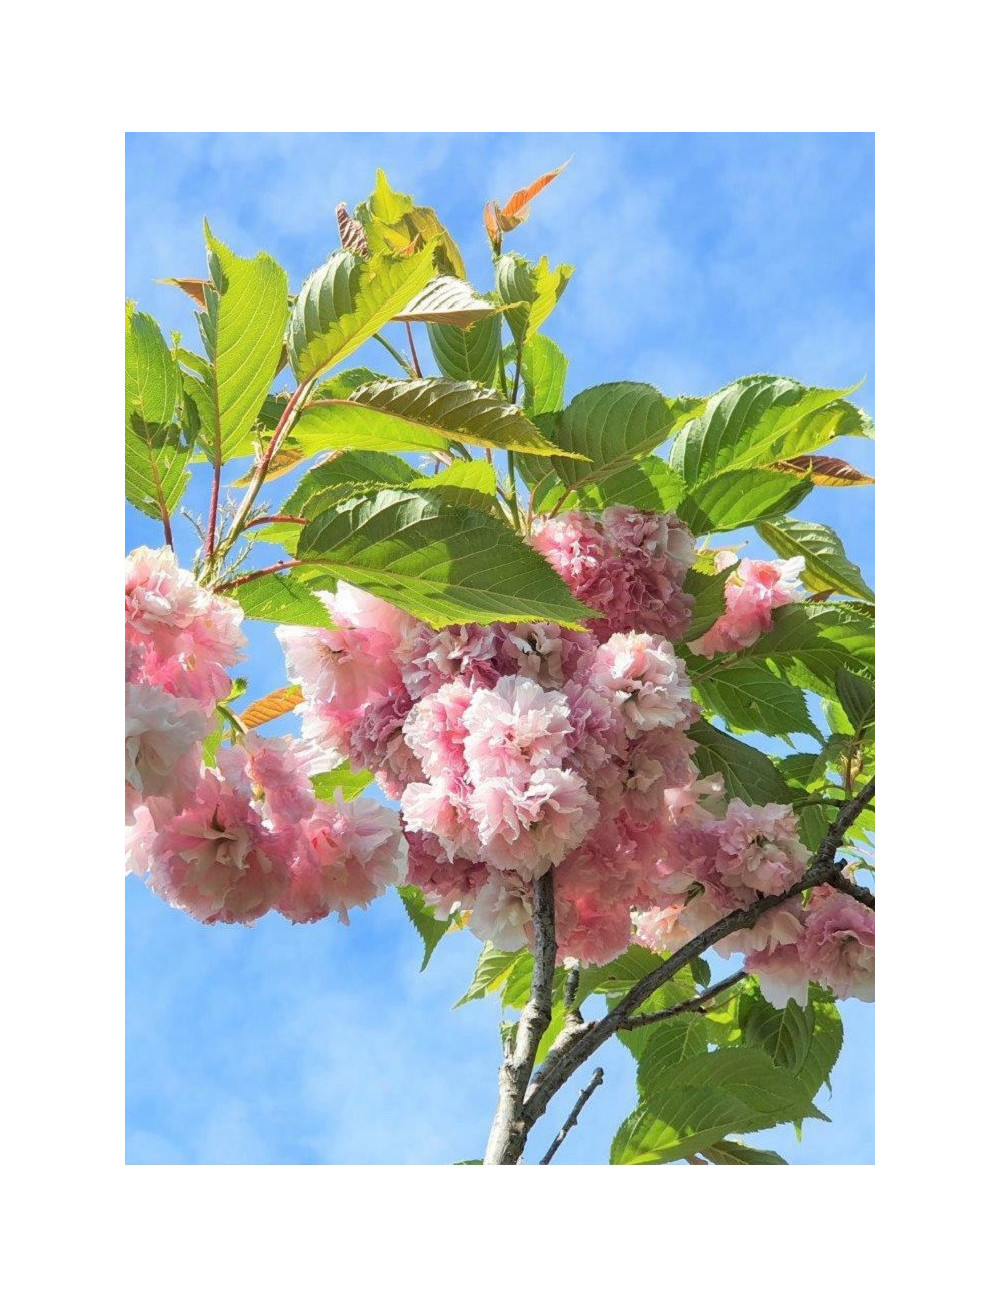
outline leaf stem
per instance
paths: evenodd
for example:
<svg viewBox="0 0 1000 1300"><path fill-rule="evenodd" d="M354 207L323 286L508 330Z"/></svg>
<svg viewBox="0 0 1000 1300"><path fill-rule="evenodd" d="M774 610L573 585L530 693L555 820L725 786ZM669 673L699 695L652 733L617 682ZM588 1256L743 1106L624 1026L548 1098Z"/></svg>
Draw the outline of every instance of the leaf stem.
<svg viewBox="0 0 1000 1300"><path fill-rule="evenodd" d="M411 326L409 321L404 321L405 328L410 348L415 377L419 379L423 377L420 366L415 343L412 332Z"/></svg>
<svg viewBox="0 0 1000 1300"><path fill-rule="evenodd" d="M229 591L257 578L299 565L304 562L296 558L276 563L268 567L245 574L240 575L236 578L219 585L216 589L219 592Z"/></svg>
<svg viewBox="0 0 1000 1300"><path fill-rule="evenodd" d="M208 524L205 537L205 552L206 564L211 564L215 547L215 542L217 523L218 504L221 481L222 465L221 456L213 463L213 475Z"/></svg>
<svg viewBox="0 0 1000 1300"><path fill-rule="evenodd" d="M411 365L406 359L384 336L379 333L374 333L373 338L383 346L398 363L411 380L417 377Z"/></svg>
<svg viewBox="0 0 1000 1300"><path fill-rule="evenodd" d="M313 379L306 379L299 384L279 418L270 441L254 470L252 478L227 535L217 550L217 563L224 558L245 526L254 502L266 477L271 462L289 428L293 424L313 385Z"/></svg>
<svg viewBox="0 0 1000 1300"><path fill-rule="evenodd" d="M302 517L290 515L263 515L255 518L247 522L245 529L258 526L263 524L280 523L289 523L305 525L310 521Z"/></svg>

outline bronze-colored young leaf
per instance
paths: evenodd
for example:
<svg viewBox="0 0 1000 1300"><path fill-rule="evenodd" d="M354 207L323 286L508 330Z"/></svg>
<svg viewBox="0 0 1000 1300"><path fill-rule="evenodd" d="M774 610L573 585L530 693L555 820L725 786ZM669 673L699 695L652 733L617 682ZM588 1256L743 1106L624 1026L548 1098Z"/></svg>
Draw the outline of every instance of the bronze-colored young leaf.
<svg viewBox="0 0 1000 1300"><path fill-rule="evenodd" d="M292 712L303 699L302 691L298 686L290 685L272 692L251 704L240 716L241 723L248 729L252 729Z"/></svg>
<svg viewBox="0 0 1000 1300"><path fill-rule="evenodd" d="M568 159L564 164L538 178L528 186L515 192L501 209L497 200L492 200L485 206L484 219L488 235L495 251L499 252L502 241L502 232L509 232L526 220L530 212L529 206L532 199L552 182L570 164Z"/></svg>
<svg viewBox="0 0 1000 1300"><path fill-rule="evenodd" d="M784 472L811 476L814 485L835 487L869 485L874 484L875 480L847 462L837 457L815 455L804 455L776 462L771 468Z"/></svg>
<svg viewBox="0 0 1000 1300"><path fill-rule="evenodd" d="M342 247L365 259L371 254L362 224L355 218L351 217L346 204L342 202L337 205L336 212L338 226Z"/></svg>
<svg viewBox="0 0 1000 1300"><path fill-rule="evenodd" d="M206 305L205 288L210 282L204 279L167 277L156 281L160 283L173 285L179 288L195 301L203 310Z"/></svg>

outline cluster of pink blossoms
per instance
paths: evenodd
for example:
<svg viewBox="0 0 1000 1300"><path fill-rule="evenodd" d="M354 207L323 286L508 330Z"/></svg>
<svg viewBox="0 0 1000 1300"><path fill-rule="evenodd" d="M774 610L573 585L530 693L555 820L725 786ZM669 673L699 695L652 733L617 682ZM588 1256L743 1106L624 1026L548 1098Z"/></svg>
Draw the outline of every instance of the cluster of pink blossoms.
<svg viewBox="0 0 1000 1300"><path fill-rule="evenodd" d="M147 877L154 891L199 920L251 923L273 908L295 921L313 921L337 911L346 922L348 908L365 905L404 877L397 816L369 800L318 802L309 778L316 760L299 740L245 735L237 745L220 749L215 769L202 763L202 741L216 729L216 706L232 692L228 670L243 656L242 611L237 602L210 593L178 565L172 550L140 548L126 559L126 869Z"/></svg>
<svg viewBox="0 0 1000 1300"><path fill-rule="evenodd" d="M531 542L596 616L582 633L550 624L455 625L437 632L384 602L340 582L335 594L321 593L334 627L278 629L290 679L302 687L303 736L332 762L370 769L387 795L399 800L408 849L408 880L421 889L440 917L467 911L473 934L509 951L531 942L532 882L552 869L560 956L597 964L612 960L636 940L658 950L674 948L732 909L783 891L802 876L808 860L789 807L724 804L720 782L698 781L687 730L698 716L684 664L673 649L690 622L692 599L682 588L694 555L693 537L675 517L614 506L598 518L570 511L537 527ZM741 940L758 965L798 955L798 977L855 988L846 971L865 968L851 953L863 920L849 911L823 919L825 944L816 944L813 902L784 906L718 950L729 956ZM727 613L711 631L748 644L770 625L770 608L796 598L790 587L801 566L744 562ZM784 987L777 975L765 979L777 996Z"/></svg>

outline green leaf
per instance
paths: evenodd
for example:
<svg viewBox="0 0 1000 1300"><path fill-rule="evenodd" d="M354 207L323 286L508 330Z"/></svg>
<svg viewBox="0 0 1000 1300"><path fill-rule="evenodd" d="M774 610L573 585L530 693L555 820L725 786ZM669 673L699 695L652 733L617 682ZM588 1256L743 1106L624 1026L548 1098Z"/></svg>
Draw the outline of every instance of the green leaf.
<svg viewBox="0 0 1000 1300"><path fill-rule="evenodd" d="M457 380L472 380L490 388L495 386L501 348L501 324L499 316L492 316L464 330L448 325L428 324L428 334L433 354L444 376Z"/></svg>
<svg viewBox="0 0 1000 1300"><path fill-rule="evenodd" d="M640 510L665 513L675 510L684 495L685 483L663 460L649 456L608 475L596 483L582 484L566 498L564 508L602 511L609 506L619 504L628 505ZM546 509L549 499L548 495L536 500L541 510ZM559 480L558 496L565 494L563 484Z"/></svg>
<svg viewBox="0 0 1000 1300"><path fill-rule="evenodd" d="M860 734L875 721L875 691L871 682L844 669L838 669L835 680L837 695L855 732Z"/></svg>
<svg viewBox="0 0 1000 1300"><path fill-rule="evenodd" d="M405 259L379 254L364 262L351 252L340 251L306 280L293 308L288 337L288 349L293 371L300 382L312 379L339 363L404 309L433 276L433 247L429 246Z"/></svg>
<svg viewBox="0 0 1000 1300"><path fill-rule="evenodd" d="M125 429L143 426L161 426L171 423L181 395L179 370L153 316L135 310L135 304L130 302L126 304L125 370Z"/></svg>
<svg viewBox="0 0 1000 1300"><path fill-rule="evenodd" d="M592 481L603 478L659 446L679 423L688 418L696 403L695 399L667 399L651 385L625 381L604 384L584 390L545 427L559 448L581 459L572 460L561 457L553 460L554 467L567 485L575 487L583 481Z"/></svg>
<svg viewBox="0 0 1000 1300"><path fill-rule="evenodd" d="M823 737L809 716L804 694L800 689L776 677L760 664L737 661L700 682L696 688L705 706L734 729L785 738L792 732L810 735L822 741Z"/></svg>
<svg viewBox="0 0 1000 1300"><path fill-rule="evenodd" d="M435 948L450 927L450 921L438 919L418 888L411 885L400 886L398 890L408 917L424 943L424 957L420 968L421 972L426 968Z"/></svg>
<svg viewBox="0 0 1000 1300"><path fill-rule="evenodd" d="M526 955L531 959L524 949L514 952L508 952L497 949L487 941L478 959L472 982L468 990L454 1005L454 1009L476 999L483 998L488 994L499 990L521 958Z"/></svg>
<svg viewBox="0 0 1000 1300"><path fill-rule="evenodd" d="M774 1151L756 1149L741 1143L721 1140L700 1152L712 1165L786 1165L787 1161Z"/></svg>
<svg viewBox="0 0 1000 1300"><path fill-rule="evenodd" d="M380 452L348 450L340 452L309 470L282 507L280 513L310 518L328 506L357 493L359 486L407 487L418 474L411 465L400 457Z"/></svg>
<svg viewBox="0 0 1000 1300"><path fill-rule="evenodd" d="M795 685L826 695L834 695L837 671L845 668L859 676L872 677L874 670L874 626L872 620L842 605L793 604L774 610L772 628L740 655L740 660L763 662L775 673ZM705 675L715 676L725 665L713 659L705 670Z"/></svg>
<svg viewBox="0 0 1000 1300"><path fill-rule="evenodd" d="M480 511L449 506L429 492L382 491L372 500L360 500L320 514L304 528L298 544L298 556L439 628L452 623L546 620L574 627L594 613L575 599L545 560L499 520Z"/></svg>
<svg viewBox="0 0 1000 1300"><path fill-rule="evenodd" d="M505 313L508 324L516 342L522 345L534 334L551 313L566 287L573 272L573 266L562 264L550 270L547 259L544 255L534 267L523 257L513 254L504 254L497 262L496 281L498 296L507 308Z"/></svg>
<svg viewBox="0 0 1000 1300"><path fill-rule="evenodd" d="M694 486L677 507L677 513L696 536L728 531L781 515L798 505L812 489L812 482L809 478L797 479L787 474L766 469L741 469L716 476Z"/></svg>
<svg viewBox="0 0 1000 1300"><path fill-rule="evenodd" d="M331 771L313 776L311 780L317 799L329 801L339 789L343 801L349 801L360 795L374 780L373 774L365 769L358 771L353 770L350 763L346 762Z"/></svg>
<svg viewBox="0 0 1000 1300"><path fill-rule="evenodd" d="M330 616L322 603L301 581L271 573L257 577L233 589L233 597L239 602L248 618L285 624L320 627L330 627Z"/></svg>
<svg viewBox="0 0 1000 1300"><path fill-rule="evenodd" d="M775 1008L762 997L743 994L741 998L739 1012L744 1041L748 1046L757 1047L766 1052L776 1066L797 1074L806 1062L814 1030L815 1024L811 1006L801 1007L795 999L790 999L784 1008Z"/></svg>
<svg viewBox="0 0 1000 1300"><path fill-rule="evenodd" d="M423 476L415 476L409 485L411 490L433 492L449 504L498 514L496 473L492 465L485 460L465 461L460 460L434 474Z"/></svg>
<svg viewBox="0 0 1000 1300"><path fill-rule="evenodd" d="M466 281L452 276L439 276L431 281L407 306L393 318L398 321L434 323L465 329L489 317L498 317L501 308L478 295Z"/></svg>
<svg viewBox="0 0 1000 1300"><path fill-rule="evenodd" d="M718 773L722 776L730 798L739 798L749 805L765 805L769 803L790 804L792 800L791 792L779 772L769 758L758 750L724 733L702 720L689 727L688 734L697 746L693 759L702 777Z"/></svg>
<svg viewBox="0 0 1000 1300"><path fill-rule="evenodd" d="M520 410L495 392L470 381L436 378L375 384L358 389L349 401L320 402L306 407L297 425L297 436L304 445L314 445L316 450L331 450L337 447L359 447L385 451L448 450L451 443L458 441L479 446L550 454L559 451ZM322 434L322 442L312 437L314 425Z"/></svg>
<svg viewBox="0 0 1000 1300"><path fill-rule="evenodd" d="M168 518L179 505L190 476L186 469L190 448L181 428L172 421L182 394L180 373L155 321L151 316L135 311L133 304L127 304L125 355L126 385L125 440L125 484L127 501L152 518Z"/></svg>
<svg viewBox="0 0 1000 1300"><path fill-rule="evenodd" d="M770 376L754 376L736 381L712 397L702 412L681 430L671 450L670 462L691 486L700 483L725 471L763 466L821 448L839 436L867 433L867 416L841 398L854 390L812 389L791 380Z"/></svg>
<svg viewBox="0 0 1000 1300"><path fill-rule="evenodd" d="M273 382L282 348L288 311L288 284L284 270L264 252L251 259L241 259L213 236L206 222L205 231L212 283L205 286L206 309L198 318L210 366L211 423L202 436L215 464L254 450L250 435Z"/></svg>
<svg viewBox="0 0 1000 1300"><path fill-rule="evenodd" d="M744 1043L767 1053L777 1066L794 1074L810 1097L814 1097L823 1084L828 1084L843 1042L843 1027L835 1001L829 992L812 983L809 990L809 1002L805 1009L792 999L784 1009L772 1007L754 985L741 990L736 1011Z"/></svg>
<svg viewBox="0 0 1000 1300"><path fill-rule="evenodd" d="M529 415L553 413L562 408L568 362L566 357L555 342L549 337L534 332L524 343L521 352L521 376L523 384L522 404Z"/></svg>
<svg viewBox="0 0 1000 1300"><path fill-rule="evenodd" d="M457 245L431 208L416 206L411 196L393 190L384 171L378 169L375 190L367 202L357 208L357 218L362 222L371 252L400 254L414 247L429 247L433 250L435 267L440 273L465 278L465 268Z"/></svg>
<svg viewBox="0 0 1000 1300"><path fill-rule="evenodd" d="M691 621L684 639L689 643L703 636L726 610L725 590L728 578L734 573L737 566L733 564L720 571L704 574L694 568L690 569L685 580L684 590L695 597Z"/></svg>
<svg viewBox="0 0 1000 1300"><path fill-rule="evenodd" d="M826 526L782 517L757 526L757 530L762 539L784 559L802 555L807 562L802 578L804 585L815 592L832 591L874 602L875 596L864 580L858 567L847 558L842 542L833 529Z"/></svg>
<svg viewBox="0 0 1000 1300"><path fill-rule="evenodd" d="M618 1164L667 1163L713 1145L734 1132L749 1132L806 1117L825 1118L814 1106L802 1083L789 1072L777 1068L762 1050L744 1047L727 1047L683 1059L651 1080L640 1108L622 1124L612 1144L611 1163Z"/></svg>

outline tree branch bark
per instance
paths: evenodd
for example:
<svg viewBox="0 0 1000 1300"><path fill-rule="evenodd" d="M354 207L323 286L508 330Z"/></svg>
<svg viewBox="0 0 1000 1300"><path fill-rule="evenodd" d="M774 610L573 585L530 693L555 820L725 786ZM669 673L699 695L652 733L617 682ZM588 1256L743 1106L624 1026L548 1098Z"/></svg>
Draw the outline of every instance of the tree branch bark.
<svg viewBox="0 0 1000 1300"><path fill-rule="evenodd" d="M579 1097L570 1114L539 1164L549 1164L568 1134L569 1130L577 1124L579 1115L586 1103L603 1081L603 1069L598 1067L589 1083L581 1092Z"/></svg>
<svg viewBox="0 0 1000 1300"><path fill-rule="evenodd" d="M632 1030L655 1024L684 1013L697 1011L702 1013L708 1004L720 993L725 991L747 977L745 971L740 971L720 981L698 996L658 1012L634 1016L624 1021L620 1026L620 1030Z"/></svg>
<svg viewBox="0 0 1000 1300"><path fill-rule="evenodd" d="M516 1164L520 1159L528 1132L523 1113L523 1104L540 1041L551 1021L552 995L556 954L553 877L551 870L534 883L533 915L535 943L531 995L520 1016L512 1050L506 1055L499 1072L499 1099L484 1158L484 1164Z"/></svg>

